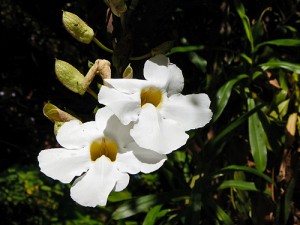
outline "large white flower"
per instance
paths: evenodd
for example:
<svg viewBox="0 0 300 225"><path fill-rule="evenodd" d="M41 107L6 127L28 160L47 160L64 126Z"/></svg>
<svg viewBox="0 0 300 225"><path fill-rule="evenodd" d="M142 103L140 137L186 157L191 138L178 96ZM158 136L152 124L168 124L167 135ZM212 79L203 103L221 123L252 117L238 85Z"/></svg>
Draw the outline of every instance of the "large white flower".
<svg viewBox="0 0 300 225"><path fill-rule="evenodd" d="M146 61L144 68L144 74L145 80L133 79L105 79L104 81L106 86L102 86L98 95L99 102L105 105L113 111L123 124L128 124L133 120L135 124L130 133L138 145L144 148L152 150L162 154L167 154L177 149L186 143L188 136L185 131L202 127L208 123L211 119L212 113L210 109L210 99L205 93L185 95L181 94L184 84L184 79L181 70L174 64L170 63L169 59L163 55L158 55Z"/></svg>
<svg viewBox="0 0 300 225"><path fill-rule="evenodd" d="M134 126L131 124L124 126L119 120L106 106L98 110L96 117L96 121L89 122L81 124L77 119L66 123L58 130L57 140L63 148L56 148L44 150L39 153L38 160L42 172L51 178L56 179L64 183L70 183L75 177L79 176L74 182L71 188L71 197L78 203L84 206L94 207L98 205L102 206L106 205L108 196L112 190L116 191L120 191L127 187L129 180L129 174L135 174L139 172L149 173L156 170L161 167L166 159L166 156L155 152L143 149L137 145L129 134L129 130Z"/></svg>

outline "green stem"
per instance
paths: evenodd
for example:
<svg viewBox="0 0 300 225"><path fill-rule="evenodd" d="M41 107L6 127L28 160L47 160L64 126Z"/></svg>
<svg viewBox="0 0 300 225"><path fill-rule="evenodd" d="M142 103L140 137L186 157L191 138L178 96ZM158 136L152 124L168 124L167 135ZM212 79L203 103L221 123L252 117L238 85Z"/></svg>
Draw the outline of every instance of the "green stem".
<svg viewBox="0 0 300 225"><path fill-rule="evenodd" d="M144 59L149 58L152 56L151 52L150 52L146 54L141 56L135 57L131 57L128 59L133 60L140 60Z"/></svg>
<svg viewBox="0 0 300 225"><path fill-rule="evenodd" d="M92 89L88 87L87 90L88 93L91 94L98 102L98 96Z"/></svg>
<svg viewBox="0 0 300 225"><path fill-rule="evenodd" d="M93 40L99 47L105 51L110 52L108 53L113 53L113 50L112 50L108 48L104 45L95 37L94 36Z"/></svg>

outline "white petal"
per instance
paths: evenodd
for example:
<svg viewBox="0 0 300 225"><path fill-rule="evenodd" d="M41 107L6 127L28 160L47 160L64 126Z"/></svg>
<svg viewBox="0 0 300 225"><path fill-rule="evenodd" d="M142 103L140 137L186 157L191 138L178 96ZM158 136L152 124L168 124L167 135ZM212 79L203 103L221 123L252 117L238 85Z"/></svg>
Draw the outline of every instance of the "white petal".
<svg viewBox="0 0 300 225"><path fill-rule="evenodd" d="M81 205L85 206L94 207L98 205L102 206L106 206L108 196L113 189L116 185L116 183L120 180L121 184L124 178L116 168L113 162L111 162L107 157L103 156L95 161L90 168L86 173L86 174L76 180L73 185L71 189L71 195L72 199Z"/></svg>
<svg viewBox="0 0 300 225"><path fill-rule="evenodd" d="M136 158L132 151L124 153L120 154L117 154L116 163L117 164L116 167L117 167L119 171L128 173L132 174L136 174L141 171L141 165L140 161Z"/></svg>
<svg viewBox="0 0 300 225"><path fill-rule="evenodd" d="M144 75L146 79L154 83L158 87L160 87L166 90L169 96L176 93L180 93L182 90L184 86L184 78L181 70L174 64L170 64L169 60L166 56L162 55L158 55L146 61L144 68Z"/></svg>
<svg viewBox="0 0 300 225"><path fill-rule="evenodd" d="M39 165L42 172L53 179L56 179L64 183L70 183L75 176L79 176L89 168L90 162L90 158L89 151L86 149L72 150L72 151L61 148L50 149L41 151L38 156Z"/></svg>
<svg viewBox="0 0 300 225"><path fill-rule="evenodd" d="M68 149L76 149L81 148L88 145L91 141L95 139L101 135L97 129L95 122L96 121L93 121L81 124L81 122L77 120L73 120L63 124L63 125L58 131L56 138L59 144L64 147Z"/></svg>
<svg viewBox="0 0 300 225"><path fill-rule="evenodd" d="M126 173L119 173L119 176L115 186L114 191L118 192L123 190L127 187L129 183L129 179L130 179L128 174Z"/></svg>
<svg viewBox="0 0 300 225"><path fill-rule="evenodd" d="M162 55L158 55L146 61L144 67L144 78L153 83L159 87L164 87L167 85L169 78L169 69L168 71L169 60L168 58Z"/></svg>
<svg viewBox="0 0 300 225"><path fill-rule="evenodd" d="M98 110L95 116L95 117L97 128L99 131L99 132L103 133L107 125L107 121L108 121L110 117L114 115L112 111L107 107L103 107L99 109Z"/></svg>
<svg viewBox="0 0 300 225"><path fill-rule="evenodd" d="M131 135L135 141L140 147L152 150L157 152L161 154L167 154L177 149L186 143L188 136L182 128L175 122L173 120L163 119L157 109L151 104L145 104L142 108L138 121L130 132Z"/></svg>
<svg viewBox="0 0 300 225"><path fill-rule="evenodd" d="M170 64L168 67L169 71L169 76L168 83L166 88L168 95L168 96L179 93L183 90L184 84L184 78L181 70L174 64Z"/></svg>
<svg viewBox="0 0 300 225"><path fill-rule="evenodd" d="M212 118L212 112L209 108L210 104L210 98L205 94L197 94L185 95L178 94L176 95L172 95L169 99L165 100L160 111L164 118L175 120L185 131L205 126Z"/></svg>
<svg viewBox="0 0 300 225"><path fill-rule="evenodd" d="M131 94L125 94L116 90L112 88L109 88L105 86L102 86L99 93L98 97L100 103L105 105L120 119L122 123L126 125L130 123L132 121L136 121L138 117L138 115L140 111L140 95L139 93Z"/></svg>
<svg viewBox="0 0 300 225"><path fill-rule="evenodd" d="M135 157L140 161L141 167L141 172L145 173L149 173L157 170L162 166L167 159L167 156L164 154L160 154L154 151L147 149L142 148L138 146L135 142L133 142L128 145L128 149L132 150Z"/></svg>
<svg viewBox="0 0 300 225"><path fill-rule="evenodd" d="M129 143L133 141L132 137L130 135L130 129L132 129L133 125L132 123L128 125L123 125L118 118L114 115L108 120L106 128L104 131L104 135L116 141L118 145L119 149L119 151L117 152L123 153L125 152L124 147Z"/></svg>
<svg viewBox="0 0 300 225"><path fill-rule="evenodd" d="M137 93L137 92L139 93L142 88L149 86L149 82L145 80L133 79L106 79L103 81L109 85L109 87L112 87L121 92L129 94Z"/></svg>

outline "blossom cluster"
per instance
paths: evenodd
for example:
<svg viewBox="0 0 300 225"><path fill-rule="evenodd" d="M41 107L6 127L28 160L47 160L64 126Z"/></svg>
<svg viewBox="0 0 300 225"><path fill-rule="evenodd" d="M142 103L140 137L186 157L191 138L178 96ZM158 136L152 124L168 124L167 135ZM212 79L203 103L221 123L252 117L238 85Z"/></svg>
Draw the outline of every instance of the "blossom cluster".
<svg viewBox="0 0 300 225"><path fill-rule="evenodd" d="M184 78L181 70L174 64L170 63L169 58L164 55L159 54L146 61L144 67L144 79L121 79L105 78L97 96L100 106L95 115L95 120L83 123L73 117L69 120L63 121L57 128L56 136L57 142L63 147L42 150L38 156L39 165L42 172L48 176L64 183L72 183L70 194L73 200L83 206L93 207L106 205L109 194L113 191L122 191L128 186L130 178L129 174L150 173L159 169L167 159L168 154L186 144L189 137L186 131L203 127L211 120L210 99L205 93L185 95L181 94L184 86Z"/></svg>

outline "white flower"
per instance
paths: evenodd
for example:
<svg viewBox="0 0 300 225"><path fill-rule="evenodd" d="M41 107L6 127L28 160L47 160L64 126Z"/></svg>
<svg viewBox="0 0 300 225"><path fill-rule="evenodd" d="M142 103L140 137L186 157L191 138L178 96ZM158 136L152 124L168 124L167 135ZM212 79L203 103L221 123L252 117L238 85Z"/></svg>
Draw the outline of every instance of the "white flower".
<svg viewBox="0 0 300 225"><path fill-rule="evenodd" d="M105 105L113 111L123 124L129 124L132 120L135 123L133 129L129 132L138 145L144 148L153 150L161 154L167 154L177 149L186 143L188 136L185 131L202 127L208 123L211 119L212 113L209 108L210 104L210 100L208 96L202 93L198 94L182 95L181 92L183 90L184 80L181 70L174 64L170 63L168 58L163 55L158 55L146 61L144 68L144 76L146 80L132 79L104 79L106 86L102 86L98 95L99 102Z"/></svg>
<svg viewBox="0 0 300 225"><path fill-rule="evenodd" d="M75 177L79 176L73 183L71 190L71 197L78 203L84 206L94 207L98 205L102 206L106 205L108 196L112 190L116 191L120 191L127 187L129 180L129 174L135 174L139 172L149 173L160 168L166 159L166 156L158 153L140 148L133 140L128 131L132 128L132 124L125 126L119 120L106 106L98 110L96 117L96 121L89 122L81 124L78 120L67 122L58 130L57 140L63 148L55 148L41 151L38 157L39 165L43 173L52 178L60 181L64 183L70 183Z"/></svg>

